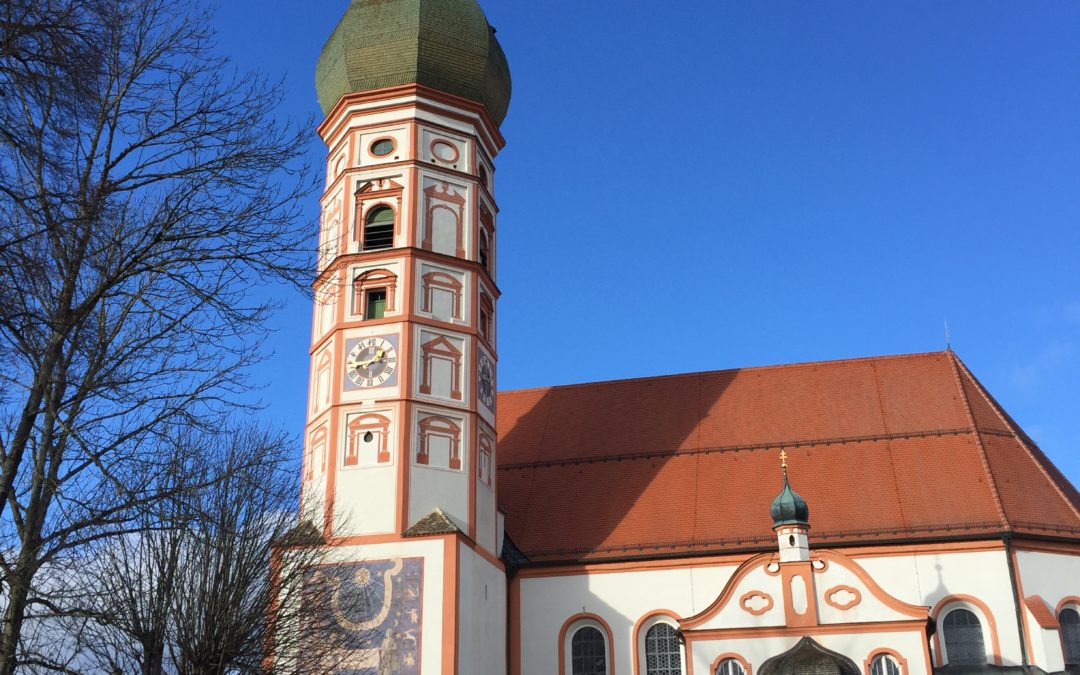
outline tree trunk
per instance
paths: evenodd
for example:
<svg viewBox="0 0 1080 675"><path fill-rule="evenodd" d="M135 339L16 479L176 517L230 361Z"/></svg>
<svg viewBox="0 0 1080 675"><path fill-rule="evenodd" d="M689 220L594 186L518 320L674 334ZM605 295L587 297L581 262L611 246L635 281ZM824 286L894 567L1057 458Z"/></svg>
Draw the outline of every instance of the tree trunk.
<svg viewBox="0 0 1080 675"><path fill-rule="evenodd" d="M141 675L162 675L163 671L164 655L164 645L161 636L155 633L153 633L140 640L143 654L141 666Z"/></svg>
<svg viewBox="0 0 1080 675"><path fill-rule="evenodd" d="M2 635L0 635L0 675L14 675L16 668L19 642L30 590L30 575L20 566L16 572L9 578L7 584L8 602L4 615Z"/></svg>

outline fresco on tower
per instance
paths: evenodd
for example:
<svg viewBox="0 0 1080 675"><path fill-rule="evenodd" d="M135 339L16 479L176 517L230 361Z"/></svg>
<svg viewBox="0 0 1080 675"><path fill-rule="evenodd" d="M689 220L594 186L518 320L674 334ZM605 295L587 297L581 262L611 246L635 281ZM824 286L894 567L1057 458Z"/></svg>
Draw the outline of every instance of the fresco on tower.
<svg viewBox="0 0 1080 675"><path fill-rule="evenodd" d="M399 558L318 566L306 575L303 598L303 614L309 626L318 626L321 637L316 644L333 645L324 658L327 669L340 675L419 675L420 662L423 574L423 558Z"/></svg>

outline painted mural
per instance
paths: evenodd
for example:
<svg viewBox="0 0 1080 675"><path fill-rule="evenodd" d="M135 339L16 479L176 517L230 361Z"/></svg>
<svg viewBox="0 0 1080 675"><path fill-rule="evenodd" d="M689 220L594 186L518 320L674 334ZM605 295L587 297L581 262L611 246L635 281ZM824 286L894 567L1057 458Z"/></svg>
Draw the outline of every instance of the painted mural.
<svg viewBox="0 0 1080 675"><path fill-rule="evenodd" d="M316 626L320 636L314 644L334 646L325 655L326 669L339 675L420 675L423 568L423 558L398 558L320 566L310 573L305 581L304 615L309 626Z"/></svg>

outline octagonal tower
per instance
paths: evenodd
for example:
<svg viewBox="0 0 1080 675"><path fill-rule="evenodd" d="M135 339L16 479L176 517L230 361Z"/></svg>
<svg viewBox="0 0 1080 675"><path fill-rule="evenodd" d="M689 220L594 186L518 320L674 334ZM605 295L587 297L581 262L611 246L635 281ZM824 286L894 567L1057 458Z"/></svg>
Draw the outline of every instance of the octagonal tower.
<svg viewBox="0 0 1080 675"><path fill-rule="evenodd" d="M323 195L311 352L311 374L303 469L303 516L331 547L333 564L319 571L336 580L337 593L374 595L370 616L345 616L340 625L356 637L346 662L363 672L492 674L505 671L505 577L499 555L503 534L495 496L496 249L495 156L505 144L499 130L510 100L510 70L494 32L475 0L353 0L322 50L316 69L317 97L326 116L318 131L328 148L326 189Z"/></svg>

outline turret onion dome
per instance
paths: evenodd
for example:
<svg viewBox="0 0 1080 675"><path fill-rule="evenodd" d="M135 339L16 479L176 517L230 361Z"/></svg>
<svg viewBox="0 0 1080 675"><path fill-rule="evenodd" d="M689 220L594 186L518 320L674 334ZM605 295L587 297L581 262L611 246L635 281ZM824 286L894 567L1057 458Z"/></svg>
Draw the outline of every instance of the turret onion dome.
<svg viewBox="0 0 1080 675"><path fill-rule="evenodd" d="M511 92L511 81L508 63L491 27L476 0L351 0L346 12L323 48L316 66L316 87L319 101L325 115L345 94L416 83L483 104L495 122L500 125L507 113Z"/></svg>
<svg viewBox="0 0 1080 675"><path fill-rule="evenodd" d="M791 525L797 525L809 527L809 509L805 500L790 487L786 468L784 474L784 483L782 491L772 502L770 510L774 528Z"/></svg>

